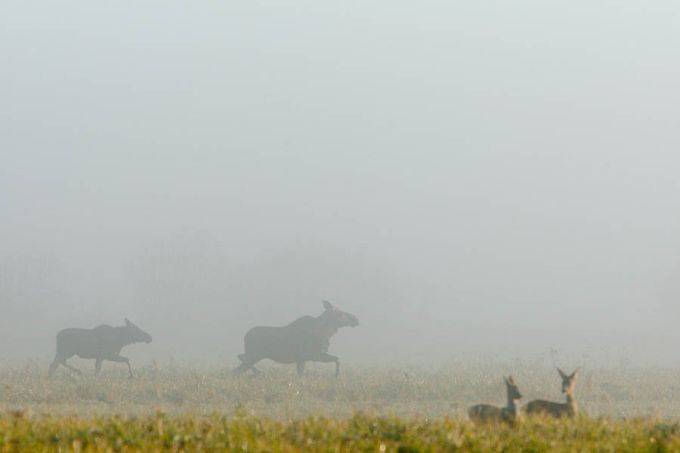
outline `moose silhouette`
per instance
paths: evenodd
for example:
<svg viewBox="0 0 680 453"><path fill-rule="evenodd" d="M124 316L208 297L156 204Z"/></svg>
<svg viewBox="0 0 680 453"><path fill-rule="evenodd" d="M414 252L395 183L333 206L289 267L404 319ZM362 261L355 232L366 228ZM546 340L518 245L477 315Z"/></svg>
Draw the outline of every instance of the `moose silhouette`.
<svg viewBox="0 0 680 453"><path fill-rule="evenodd" d="M260 372L254 367L256 363L263 359L269 359L279 363L287 364L296 363L298 375L303 375L305 361L323 362L327 363L334 362L336 366L336 377L339 373L340 366L338 357L328 354L330 339L341 327L348 326L355 327L360 323L355 315L337 309L329 301L322 301L325 311L317 317L309 316L304 316L285 326L280 327L260 326L249 329L244 338L245 352L238 356L242 363L234 370L235 374L240 374L250 369L256 374Z"/></svg>
<svg viewBox="0 0 680 453"><path fill-rule="evenodd" d="M49 368L48 376L52 377L59 364L82 375L81 371L65 362L76 354L79 358L89 359L95 359L95 377L99 374L103 360L125 363L128 365L130 379L134 377L129 359L120 355L122 348L130 344L143 342L151 343L152 337L147 333L125 318L125 326L113 327L106 325L101 325L92 329L70 328L62 330L56 336L56 355Z"/></svg>

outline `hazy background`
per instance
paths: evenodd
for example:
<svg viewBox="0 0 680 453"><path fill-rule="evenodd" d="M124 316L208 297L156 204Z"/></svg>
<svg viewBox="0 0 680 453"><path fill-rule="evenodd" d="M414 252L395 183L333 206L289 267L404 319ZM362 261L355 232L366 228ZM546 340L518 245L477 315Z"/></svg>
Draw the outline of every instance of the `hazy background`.
<svg viewBox="0 0 680 453"><path fill-rule="evenodd" d="M0 11L0 358L47 357L53 355L55 333L63 327L121 324L126 315L154 336L154 344L129 347L124 353L140 364L157 359L204 360L233 367L245 330L256 324L282 325L302 315L320 313L323 298L360 317L360 327L341 330L330 348L347 363L426 363L473 355L509 358L558 351L568 357L678 365L680 337L680 87L680 3L669 1L379 1L89 2L35 2L3 0Z"/></svg>

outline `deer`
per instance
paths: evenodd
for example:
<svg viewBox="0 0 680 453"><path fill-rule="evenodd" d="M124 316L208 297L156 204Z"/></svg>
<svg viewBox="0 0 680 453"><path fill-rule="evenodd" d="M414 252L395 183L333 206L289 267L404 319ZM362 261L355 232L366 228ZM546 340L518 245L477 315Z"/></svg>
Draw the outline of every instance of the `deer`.
<svg viewBox="0 0 680 453"><path fill-rule="evenodd" d="M487 404L480 404L473 406L468 409L468 416L473 422L480 423L488 423L490 422L497 423L501 422L513 425L519 420L520 416L518 409L518 402L522 396L517 385L511 375L506 378L504 377L507 393L507 406L502 408Z"/></svg>
<svg viewBox="0 0 680 453"><path fill-rule="evenodd" d="M566 403L561 403L543 400L535 400L528 403L525 408L525 413L534 415L539 414L560 418L566 417L573 418L577 416L579 411L577 403L574 395L576 379L581 369L577 369L570 374L565 374L560 368L556 368L562 380L562 392L566 397Z"/></svg>

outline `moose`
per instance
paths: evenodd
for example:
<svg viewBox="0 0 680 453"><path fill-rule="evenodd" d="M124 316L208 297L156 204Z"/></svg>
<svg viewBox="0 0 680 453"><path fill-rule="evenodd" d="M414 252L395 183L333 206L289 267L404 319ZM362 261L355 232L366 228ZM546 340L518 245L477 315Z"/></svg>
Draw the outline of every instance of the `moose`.
<svg viewBox="0 0 680 453"><path fill-rule="evenodd" d="M77 373L82 374L78 369L66 363L66 360L76 355L81 358L88 359L95 359L95 376L99 375L103 360L128 364L130 380L134 377L129 359L120 355L122 348L130 344L143 342L149 344L153 338L147 333L125 318L125 325L117 327L102 325L92 329L70 328L62 330L56 336L56 355L49 368L48 376L52 377L56 369L61 365Z"/></svg>
<svg viewBox="0 0 680 453"><path fill-rule="evenodd" d="M340 367L339 358L327 353L330 343L330 339L341 327L348 326L355 327L360 323L355 315L337 309L329 301L323 301L324 312L317 317L309 316L304 316L283 327L258 326L249 330L244 337L245 352L238 356L242 363L234 371L235 375L241 374L250 369L256 374L260 372L254 365L262 359L269 359L278 363L288 364L296 363L298 376L302 376L306 361L330 363L336 363L335 376L339 375Z"/></svg>

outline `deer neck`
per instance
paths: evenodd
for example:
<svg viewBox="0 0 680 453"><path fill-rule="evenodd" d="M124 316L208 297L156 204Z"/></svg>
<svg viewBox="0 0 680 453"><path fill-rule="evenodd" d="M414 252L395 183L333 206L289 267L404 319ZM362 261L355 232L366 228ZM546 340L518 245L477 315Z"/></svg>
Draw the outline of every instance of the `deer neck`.
<svg viewBox="0 0 680 453"><path fill-rule="evenodd" d="M508 413L512 415L513 417L517 416L517 407L516 400L514 399L509 395L508 394L507 400L507 404L506 408Z"/></svg>
<svg viewBox="0 0 680 453"><path fill-rule="evenodd" d="M578 413L578 406L575 398L573 394L571 393L567 393L566 396L566 405L571 415L577 415Z"/></svg>

